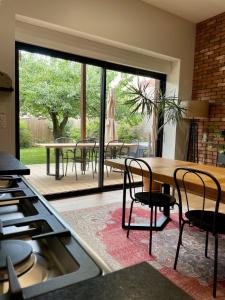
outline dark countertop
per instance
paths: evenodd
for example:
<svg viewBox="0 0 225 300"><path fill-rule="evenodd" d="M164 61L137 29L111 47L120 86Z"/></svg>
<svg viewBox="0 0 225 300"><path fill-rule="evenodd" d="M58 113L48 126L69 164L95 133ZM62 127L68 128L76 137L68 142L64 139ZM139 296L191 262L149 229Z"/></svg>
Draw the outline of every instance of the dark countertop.
<svg viewBox="0 0 225 300"><path fill-rule="evenodd" d="M30 170L17 159L12 155L2 151L0 151L0 175L28 175L30 174Z"/></svg>
<svg viewBox="0 0 225 300"><path fill-rule="evenodd" d="M94 278L89 280L83 281L68 287L50 292L44 295L32 298L32 300L72 300L70 299L79 300L140 300L189 300L193 299L178 287L147 263L142 263L137 265L111 273L101 277Z"/></svg>

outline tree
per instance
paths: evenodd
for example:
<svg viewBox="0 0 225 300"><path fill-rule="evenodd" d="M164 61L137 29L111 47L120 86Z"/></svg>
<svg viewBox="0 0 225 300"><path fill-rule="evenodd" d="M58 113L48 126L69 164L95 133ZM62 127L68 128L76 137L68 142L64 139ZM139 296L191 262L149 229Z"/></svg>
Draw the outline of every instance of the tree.
<svg viewBox="0 0 225 300"><path fill-rule="evenodd" d="M51 119L53 126L53 136L56 138L64 135L64 131L69 117L77 117L79 114L80 88L79 84L80 78L80 64L74 62L46 56L22 52L20 63L20 93L21 113L30 114L36 116L45 116Z"/></svg>
<svg viewBox="0 0 225 300"><path fill-rule="evenodd" d="M44 55L20 51L20 72L19 76L20 84L20 110L21 114L28 114L34 116L39 116L46 117L52 121L53 133L54 139L66 135L66 128L69 118L80 118L80 86L81 64L76 62L52 57ZM92 119L100 118L101 68L91 65L87 65L87 118ZM116 118L119 120L125 119L130 120L129 112L124 104L126 100L126 96L124 93L124 87L132 80L133 76L126 74L122 74L121 80L116 88ZM115 71L107 70L106 94L108 94L110 84L119 73Z"/></svg>

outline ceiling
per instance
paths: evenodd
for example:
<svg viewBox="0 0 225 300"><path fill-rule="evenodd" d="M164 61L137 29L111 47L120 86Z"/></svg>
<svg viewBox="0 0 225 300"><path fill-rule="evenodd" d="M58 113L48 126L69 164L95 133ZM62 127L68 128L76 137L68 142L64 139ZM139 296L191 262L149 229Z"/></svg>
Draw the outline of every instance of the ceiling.
<svg viewBox="0 0 225 300"><path fill-rule="evenodd" d="M219 14L225 12L225 0L141 0L161 9L169 12L179 16L192 22L197 23Z"/></svg>

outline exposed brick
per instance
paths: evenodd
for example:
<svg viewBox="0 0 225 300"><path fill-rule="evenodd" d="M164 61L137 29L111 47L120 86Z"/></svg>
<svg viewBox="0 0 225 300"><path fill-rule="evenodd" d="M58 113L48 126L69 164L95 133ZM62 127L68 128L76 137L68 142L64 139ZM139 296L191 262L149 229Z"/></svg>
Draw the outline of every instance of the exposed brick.
<svg viewBox="0 0 225 300"><path fill-rule="evenodd" d="M195 61L194 66L192 98L192 100L208 100L210 104L210 110L208 122L199 122L199 161L209 164L215 164L217 155L216 147L207 147L206 144L202 143L203 132L207 132L209 126L215 126L217 132L221 130L225 130L225 53L225 13L221 14L197 24L196 29ZM208 132L208 140L216 142L224 143L223 138L218 138L213 132Z"/></svg>

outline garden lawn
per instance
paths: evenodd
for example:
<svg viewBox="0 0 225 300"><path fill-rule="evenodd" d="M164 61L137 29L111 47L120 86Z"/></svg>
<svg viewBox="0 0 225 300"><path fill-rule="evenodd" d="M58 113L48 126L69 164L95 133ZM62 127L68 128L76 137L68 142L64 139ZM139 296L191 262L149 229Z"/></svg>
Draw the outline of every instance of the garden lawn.
<svg viewBox="0 0 225 300"><path fill-rule="evenodd" d="M32 147L30 148L21 148L20 151L20 160L23 164L27 165L34 164L46 164L46 150L45 148L37 147ZM51 162L54 162L54 152L52 152L51 155Z"/></svg>

